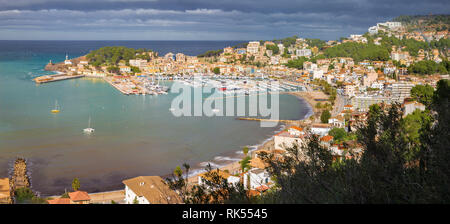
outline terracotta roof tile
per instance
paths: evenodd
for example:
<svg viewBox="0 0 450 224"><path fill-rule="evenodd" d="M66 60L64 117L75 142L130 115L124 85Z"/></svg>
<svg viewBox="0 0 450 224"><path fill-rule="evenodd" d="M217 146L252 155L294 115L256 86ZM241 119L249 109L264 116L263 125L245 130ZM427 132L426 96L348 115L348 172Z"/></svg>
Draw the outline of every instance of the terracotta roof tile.
<svg viewBox="0 0 450 224"><path fill-rule="evenodd" d="M82 201L91 200L91 199L88 194L87 192L83 191L77 191L75 192L70 192L69 194L70 200L75 201Z"/></svg>

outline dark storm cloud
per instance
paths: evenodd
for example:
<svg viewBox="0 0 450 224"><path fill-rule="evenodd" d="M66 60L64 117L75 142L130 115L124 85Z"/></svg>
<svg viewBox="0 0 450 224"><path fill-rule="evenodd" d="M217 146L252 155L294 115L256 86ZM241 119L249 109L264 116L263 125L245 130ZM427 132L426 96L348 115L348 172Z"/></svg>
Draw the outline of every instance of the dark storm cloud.
<svg viewBox="0 0 450 224"><path fill-rule="evenodd" d="M266 0L251 1L247 0L223 0L219 1L207 0L102 0L67 0L63 1L49 0L0 0L0 34L3 39L19 38L31 33L33 37L47 39L51 37L58 38L87 39L270 39L293 35L326 39L334 39L353 33L362 33L377 22L381 22L403 14L432 14L446 13L450 11L447 1L417 1L402 1L320 0L316 1Z"/></svg>

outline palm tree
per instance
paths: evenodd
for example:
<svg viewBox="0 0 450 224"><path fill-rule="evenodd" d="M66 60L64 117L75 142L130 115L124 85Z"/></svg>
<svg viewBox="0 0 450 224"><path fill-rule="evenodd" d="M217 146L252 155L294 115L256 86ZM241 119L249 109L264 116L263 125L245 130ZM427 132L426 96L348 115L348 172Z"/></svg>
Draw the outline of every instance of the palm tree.
<svg viewBox="0 0 450 224"><path fill-rule="evenodd" d="M246 157L249 151L249 149L246 145L243 149L243 152Z"/></svg>

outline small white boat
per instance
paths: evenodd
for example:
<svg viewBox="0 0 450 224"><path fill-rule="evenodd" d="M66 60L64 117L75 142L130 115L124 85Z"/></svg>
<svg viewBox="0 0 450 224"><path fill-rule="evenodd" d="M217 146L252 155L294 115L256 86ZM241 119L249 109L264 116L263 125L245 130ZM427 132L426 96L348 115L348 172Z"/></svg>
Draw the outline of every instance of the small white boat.
<svg viewBox="0 0 450 224"><path fill-rule="evenodd" d="M83 129L83 132L86 133L92 133L96 130L90 127L91 119L89 116L88 128Z"/></svg>
<svg viewBox="0 0 450 224"><path fill-rule="evenodd" d="M212 109L212 112L217 113L221 111L218 109Z"/></svg>
<svg viewBox="0 0 450 224"><path fill-rule="evenodd" d="M59 107L57 103L57 99L55 102L55 108L52 110L50 111L53 113L59 113L60 112Z"/></svg>
<svg viewBox="0 0 450 224"><path fill-rule="evenodd" d="M175 108L171 108L168 110L173 111L175 110Z"/></svg>

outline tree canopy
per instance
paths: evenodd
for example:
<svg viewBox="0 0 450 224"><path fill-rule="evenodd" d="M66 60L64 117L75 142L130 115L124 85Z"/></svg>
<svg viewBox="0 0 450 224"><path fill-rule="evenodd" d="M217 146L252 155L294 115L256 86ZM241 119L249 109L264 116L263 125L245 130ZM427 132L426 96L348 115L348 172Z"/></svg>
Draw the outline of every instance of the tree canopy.
<svg viewBox="0 0 450 224"><path fill-rule="evenodd" d="M121 46L111 46L109 47L103 47L96 50L92 51L86 56L92 65L96 66L100 66L104 64L111 65L117 65L123 59L127 64L130 59L133 59L146 57L142 53L151 51L146 49L137 49L129 48Z"/></svg>
<svg viewBox="0 0 450 224"><path fill-rule="evenodd" d="M363 60L385 61L389 60L389 51L385 47L369 43L369 44L351 42L347 42L342 44L331 47L324 50L324 54L327 58L342 57L352 57L355 62L359 62Z"/></svg>

